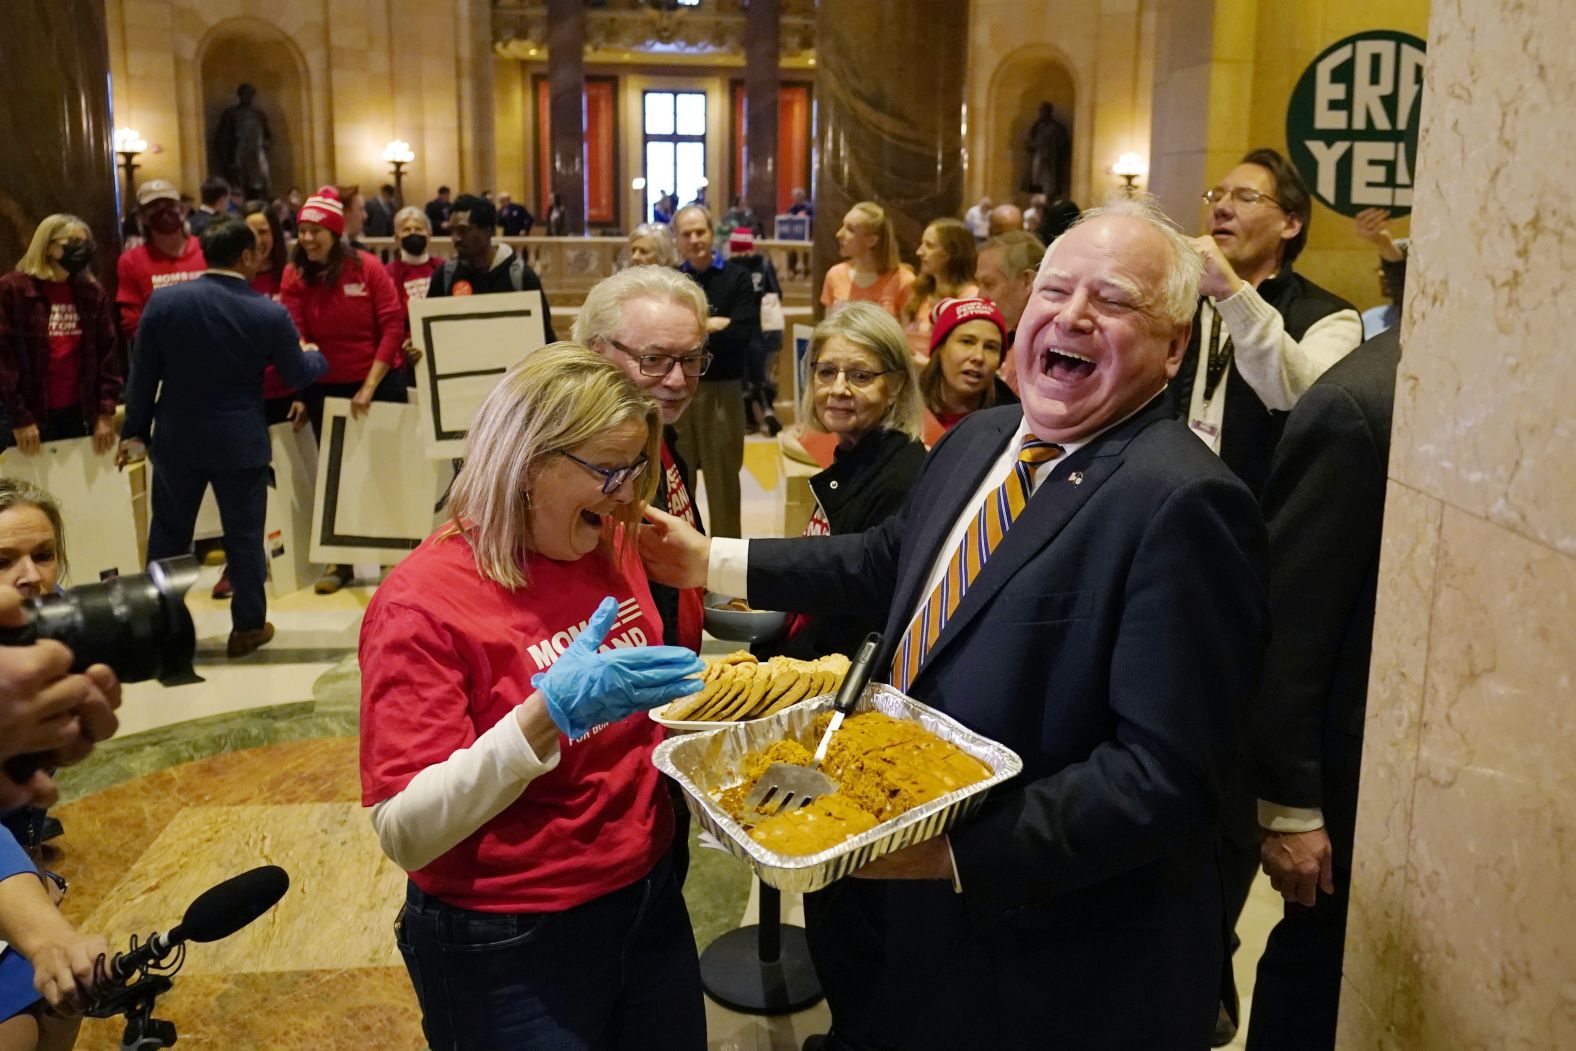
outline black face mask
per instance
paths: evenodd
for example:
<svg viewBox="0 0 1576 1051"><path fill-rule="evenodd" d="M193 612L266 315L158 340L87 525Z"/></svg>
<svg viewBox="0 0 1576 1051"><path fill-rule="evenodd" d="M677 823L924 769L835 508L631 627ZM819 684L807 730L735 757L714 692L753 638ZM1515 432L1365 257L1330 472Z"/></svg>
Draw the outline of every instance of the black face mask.
<svg viewBox="0 0 1576 1051"><path fill-rule="evenodd" d="M85 270L92 260L95 247L90 243L69 243L64 245L60 264L67 273L74 276Z"/></svg>
<svg viewBox="0 0 1576 1051"><path fill-rule="evenodd" d="M425 251L428 244L428 238L420 234L410 234L402 238L400 243L403 250L412 256L421 256Z"/></svg>

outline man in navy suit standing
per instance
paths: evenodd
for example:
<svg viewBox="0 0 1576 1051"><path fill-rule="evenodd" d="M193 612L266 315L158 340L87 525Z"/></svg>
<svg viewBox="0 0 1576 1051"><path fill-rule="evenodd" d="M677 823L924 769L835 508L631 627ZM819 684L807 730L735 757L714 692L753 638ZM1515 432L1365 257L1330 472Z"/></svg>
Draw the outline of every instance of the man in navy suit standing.
<svg viewBox="0 0 1576 1051"><path fill-rule="evenodd" d="M199 241L209 268L198 280L163 288L151 297L139 327L126 394L126 411L116 463L124 465L139 444L148 444L153 466L148 556L151 561L189 552L203 491L212 484L220 513L233 590L232 629L226 651L231 658L245 656L273 638L274 628L266 620L263 533L271 455L262 391L265 366L273 365L289 388L304 389L327 369L321 353L304 351L286 309L249 287L261 261L254 234L242 219L221 216L206 227Z"/></svg>
<svg viewBox="0 0 1576 1051"><path fill-rule="evenodd" d="M1198 255L1148 199L1132 199L1095 209L1053 245L1041 266L1014 342L1023 405L976 412L935 446L903 512L863 534L787 540L706 540L656 513L640 544L653 579L744 596L754 608L869 614L886 620L881 670L898 687L1021 754L1024 774L991 795L977 815L950 833L879 859L857 874L887 884L888 1044L905 1049L1081 1047L1203 1049L1211 1042L1226 951L1217 839L1221 794L1234 764L1243 706L1256 687L1267 638L1263 521L1248 488L1172 415L1162 394L1186 352L1201 267Z"/></svg>

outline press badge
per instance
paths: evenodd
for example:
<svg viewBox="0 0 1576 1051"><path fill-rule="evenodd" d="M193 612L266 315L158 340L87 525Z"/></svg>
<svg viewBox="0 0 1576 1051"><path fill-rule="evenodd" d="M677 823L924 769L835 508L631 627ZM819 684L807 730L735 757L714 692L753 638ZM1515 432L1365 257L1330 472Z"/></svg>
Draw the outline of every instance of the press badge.
<svg viewBox="0 0 1576 1051"><path fill-rule="evenodd" d="M1194 418L1189 421L1190 430L1213 451L1219 453L1219 441L1220 427L1202 419Z"/></svg>

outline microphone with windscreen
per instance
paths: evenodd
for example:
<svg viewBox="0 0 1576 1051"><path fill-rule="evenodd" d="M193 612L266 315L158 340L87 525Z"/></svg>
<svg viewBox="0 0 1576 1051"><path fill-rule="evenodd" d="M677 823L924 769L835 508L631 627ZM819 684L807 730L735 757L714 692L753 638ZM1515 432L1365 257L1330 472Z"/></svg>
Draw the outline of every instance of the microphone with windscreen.
<svg viewBox="0 0 1576 1051"><path fill-rule="evenodd" d="M281 867L269 865L256 868L221 882L198 896L187 909L181 922L166 934L154 933L144 944L134 944L128 952L116 954L106 967L109 978L121 984L150 966L161 962L185 942L208 943L228 937L262 916L280 900L289 887L289 876Z"/></svg>

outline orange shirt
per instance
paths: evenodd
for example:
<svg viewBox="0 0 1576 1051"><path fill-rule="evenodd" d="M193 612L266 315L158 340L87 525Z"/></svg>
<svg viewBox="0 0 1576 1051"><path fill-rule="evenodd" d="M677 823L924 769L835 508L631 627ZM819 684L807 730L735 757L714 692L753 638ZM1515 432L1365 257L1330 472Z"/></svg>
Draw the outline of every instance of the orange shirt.
<svg viewBox="0 0 1576 1051"><path fill-rule="evenodd" d="M902 266L881 276L869 286L861 287L854 283L852 265L842 261L829 269L824 279L820 300L829 312L850 301L868 301L877 303L896 319L901 321L903 309L910 297L916 278L912 271Z"/></svg>

